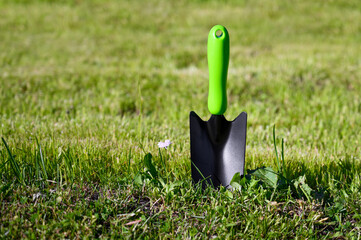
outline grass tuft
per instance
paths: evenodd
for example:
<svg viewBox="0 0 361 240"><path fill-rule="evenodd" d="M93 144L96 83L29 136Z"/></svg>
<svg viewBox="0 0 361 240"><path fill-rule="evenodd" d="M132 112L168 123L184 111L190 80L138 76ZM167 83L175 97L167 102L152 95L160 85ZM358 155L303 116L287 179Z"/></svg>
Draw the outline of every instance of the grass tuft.
<svg viewBox="0 0 361 240"><path fill-rule="evenodd" d="M10 163L11 169L12 169L17 181L21 184L23 184L23 174L18 164L14 158L14 157L11 152L4 138L2 137L3 144L5 145L9 158L8 158L9 160L2 165L4 165L8 162Z"/></svg>

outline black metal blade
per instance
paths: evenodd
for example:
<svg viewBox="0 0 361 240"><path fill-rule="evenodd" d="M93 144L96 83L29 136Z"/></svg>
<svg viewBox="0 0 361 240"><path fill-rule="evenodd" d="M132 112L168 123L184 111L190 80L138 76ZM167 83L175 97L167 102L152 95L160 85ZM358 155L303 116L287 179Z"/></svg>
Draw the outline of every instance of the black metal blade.
<svg viewBox="0 0 361 240"><path fill-rule="evenodd" d="M243 176L244 170L246 139L247 115L244 111L233 121L227 121L223 115L212 115L208 121L203 121L193 110L190 114L190 131L191 153L192 167L191 165L192 174L192 178L195 183L202 181L202 186L205 187L208 183L216 187L220 185L228 186L233 176L238 172Z"/></svg>

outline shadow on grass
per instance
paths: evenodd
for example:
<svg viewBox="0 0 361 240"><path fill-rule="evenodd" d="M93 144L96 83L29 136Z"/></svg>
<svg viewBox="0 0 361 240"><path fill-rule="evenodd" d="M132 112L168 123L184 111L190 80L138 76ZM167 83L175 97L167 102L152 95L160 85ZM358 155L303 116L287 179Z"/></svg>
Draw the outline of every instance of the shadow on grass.
<svg viewBox="0 0 361 240"><path fill-rule="evenodd" d="M297 161L289 162L281 166L280 170L275 170L269 167L261 167L254 169L248 169L245 177L246 181L250 181L253 178L259 181L259 184L270 190L268 195L269 195L270 200L284 201L282 199L287 198L286 194L290 194L293 198L307 200L310 202L314 201L321 202L324 204L330 204L334 203L336 195L341 191L352 192L352 189L359 189L361 186L360 176L361 166L361 162L359 159L352 156L347 156L342 159L335 161L331 161L327 163L316 163L312 165L302 161Z"/></svg>
<svg viewBox="0 0 361 240"><path fill-rule="evenodd" d="M345 185L353 184L355 180L359 178L359 174L361 170L361 161L353 156L347 156L342 159L325 163L324 164L315 162L315 163L311 165L302 161L293 162L286 165L286 174L287 178L292 179L296 178L299 176L306 175L308 184L315 188L326 186L334 185L338 183Z"/></svg>

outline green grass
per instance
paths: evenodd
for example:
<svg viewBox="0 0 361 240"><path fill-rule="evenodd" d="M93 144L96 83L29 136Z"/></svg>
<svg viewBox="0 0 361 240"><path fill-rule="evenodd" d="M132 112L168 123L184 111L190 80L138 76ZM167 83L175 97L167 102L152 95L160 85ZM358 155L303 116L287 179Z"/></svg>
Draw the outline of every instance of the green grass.
<svg viewBox="0 0 361 240"><path fill-rule="evenodd" d="M3 139L0 144L0 238L79 238L204 239L217 237L221 239L245 238L310 239L321 238L358 239L361 235L361 182L360 139L361 125L361 8L358 1L222 1L44 1L0 1L0 134ZM204 119L210 118L207 108L208 73L206 55L206 44L208 32L214 24L225 24L230 34L230 61L228 79L228 108L225 117L233 120L242 110L248 113L246 166L248 177L234 182L235 190L209 188L204 191L191 185L188 114L192 109ZM157 143L166 139L173 141L168 149L158 149ZM275 142L273 132L274 124L276 128ZM284 152L281 146L284 138Z"/></svg>

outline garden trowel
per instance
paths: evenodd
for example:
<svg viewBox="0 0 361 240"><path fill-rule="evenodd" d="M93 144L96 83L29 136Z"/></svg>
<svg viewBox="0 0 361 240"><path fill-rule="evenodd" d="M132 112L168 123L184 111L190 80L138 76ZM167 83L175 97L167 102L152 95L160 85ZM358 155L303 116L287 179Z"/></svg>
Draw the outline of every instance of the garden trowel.
<svg viewBox="0 0 361 240"><path fill-rule="evenodd" d="M192 178L195 183L201 182L204 189L208 184L216 187L221 185L228 186L236 173L242 176L244 171L246 140L247 114L243 112L233 121L227 121L223 115L226 110L227 106L226 84L229 59L229 36L226 28L220 25L216 25L209 31L207 51L209 75L208 109L212 115L208 121L203 121L194 111L190 112L190 135L191 155L192 167L191 165Z"/></svg>

